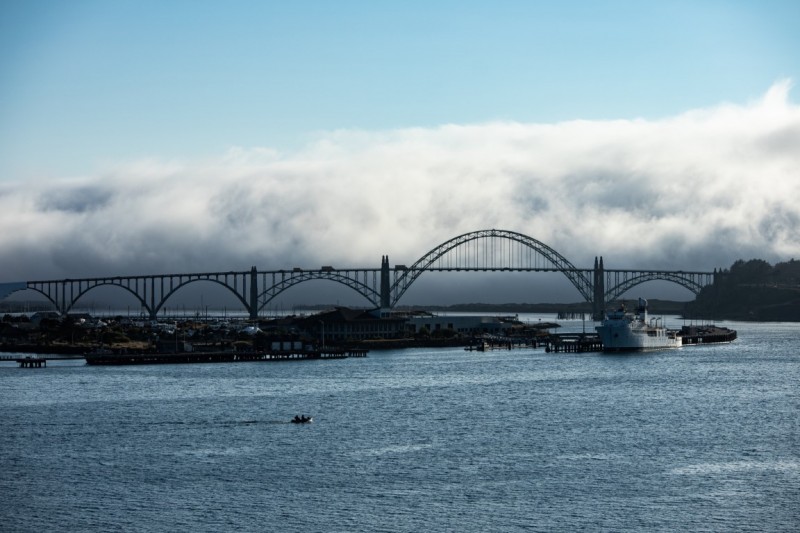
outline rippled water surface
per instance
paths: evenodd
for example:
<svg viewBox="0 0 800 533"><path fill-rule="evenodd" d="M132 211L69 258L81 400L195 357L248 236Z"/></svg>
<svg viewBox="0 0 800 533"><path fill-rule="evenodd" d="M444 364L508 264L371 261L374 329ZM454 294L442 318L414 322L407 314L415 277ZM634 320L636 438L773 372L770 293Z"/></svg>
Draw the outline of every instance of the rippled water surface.
<svg viewBox="0 0 800 533"><path fill-rule="evenodd" d="M476 353L455 349L372 352L368 358L327 361L112 367L87 367L80 361L51 362L46 369L18 369L14 363L0 363L0 531L475 531L688 531L796 531L800 526L800 324L727 324L741 335L735 343L637 355L547 354L541 349ZM294 414L314 415L312 425L288 424Z"/></svg>

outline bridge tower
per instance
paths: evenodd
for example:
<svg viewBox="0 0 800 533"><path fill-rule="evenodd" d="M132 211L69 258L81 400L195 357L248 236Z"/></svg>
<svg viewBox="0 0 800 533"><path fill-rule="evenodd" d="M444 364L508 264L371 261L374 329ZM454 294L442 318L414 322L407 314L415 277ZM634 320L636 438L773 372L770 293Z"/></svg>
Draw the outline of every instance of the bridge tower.
<svg viewBox="0 0 800 533"><path fill-rule="evenodd" d="M381 310L388 310L391 306L390 277L389 256L382 256L380 284L380 304Z"/></svg>
<svg viewBox="0 0 800 533"><path fill-rule="evenodd" d="M605 277L604 272L603 259L601 255L599 259L595 257L594 267L593 300L593 316L594 320L599 321L603 320L605 309L605 290L604 283Z"/></svg>

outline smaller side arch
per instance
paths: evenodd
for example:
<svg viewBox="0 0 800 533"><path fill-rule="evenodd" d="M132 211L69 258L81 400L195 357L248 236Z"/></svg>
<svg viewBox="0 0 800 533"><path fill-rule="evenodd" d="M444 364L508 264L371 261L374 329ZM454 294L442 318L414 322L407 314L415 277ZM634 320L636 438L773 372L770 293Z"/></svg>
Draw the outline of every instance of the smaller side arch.
<svg viewBox="0 0 800 533"><path fill-rule="evenodd" d="M8 283L0 283L0 300L3 300L15 292L23 290L28 289L28 285L27 282L10 282Z"/></svg>
<svg viewBox="0 0 800 533"><path fill-rule="evenodd" d="M295 285L312 280L331 280L342 284L353 289L364 297L375 307L379 307L380 303L380 293L368 285L339 272L335 271L302 271L289 273L289 277L276 282L258 295L258 310L263 309L271 301L284 291Z"/></svg>
<svg viewBox="0 0 800 533"><path fill-rule="evenodd" d="M152 316L152 311L150 307L142 297L129 287L121 283L117 283L112 280L104 280L94 284L90 285L85 288L81 288L77 294L68 302L63 303L64 308L61 314L66 314L81 298L92 290L99 287L108 286L118 287L132 294L140 303L142 307L146 309ZM47 294L46 296L53 301Z"/></svg>
<svg viewBox="0 0 800 533"><path fill-rule="evenodd" d="M161 295L161 299L151 312L152 316L156 317L158 313L164 306L167 300L180 289L186 286L196 282L206 281L214 283L226 288L233 294L234 294L248 312L250 311L250 306L245 297L223 281L210 277L198 277L185 280L174 286L168 291Z"/></svg>
<svg viewBox="0 0 800 533"><path fill-rule="evenodd" d="M40 294L46 298L56 309L62 315L66 313L63 305L59 305L58 301L52 297L49 293L35 286L25 282L22 282L22 287L14 288L11 290L5 291L0 288L0 300L4 299L13 293L22 290L31 290ZM13 284L2 284L5 285L18 285L15 283Z"/></svg>
<svg viewBox="0 0 800 533"><path fill-rule="evenodd" d="M67 309L64 309L62 305L61 307L56 300L52 298L49 294L35 287L29 287L29 289L39 293L43 295L49 302L51 302L56 309L61 315L65 315L67 313Z"/></svg>
<svg viewBox="0 0 800 533"><path fill-rule="evenodd" d="M696 280L694 276L688 276L680 273L660 272L642 272L631 277L608 289L605 294L605 301L610 302L617 299L623 294L634 287L645 282L658 280L671 282L681 286L691 291L697 296L704 285Z"/></svg>

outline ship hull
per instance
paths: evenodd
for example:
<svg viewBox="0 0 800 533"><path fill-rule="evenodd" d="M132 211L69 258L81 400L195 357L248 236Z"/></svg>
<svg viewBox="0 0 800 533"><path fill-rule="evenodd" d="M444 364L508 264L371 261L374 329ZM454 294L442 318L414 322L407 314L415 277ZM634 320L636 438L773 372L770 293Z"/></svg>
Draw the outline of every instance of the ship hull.
<svg viewBox="0 0 800 533"><path fill-rule="evenodd" d="M648 322L645 305L641 305L639 311L636 315L625 313L623 309L610 314L603 322L601 326L595 328L602 343L603 351L608 352L635 351L647 351L671 349L682 347L682 337L675 332L664 327L655 326Z"/></svg>
<svg viewBox="0 0 800 533"><path fill-rule="evenodd" d="M677 337L664 330L651 332L645 331L637 331L624 327L599 326L596 329L602 343L604 352L638 352L656 350L666 350L682 347L681 337Z"/></svg>

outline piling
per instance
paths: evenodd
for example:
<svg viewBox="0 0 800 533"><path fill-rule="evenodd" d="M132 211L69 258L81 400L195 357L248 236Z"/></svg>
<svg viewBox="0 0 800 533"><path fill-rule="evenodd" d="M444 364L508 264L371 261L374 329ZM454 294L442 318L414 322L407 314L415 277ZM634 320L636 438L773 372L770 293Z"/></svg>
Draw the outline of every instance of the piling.
<svg viewBox="0 0 800 533"><path fill-rule="evenodd" d="M38 357L25 357L16 359L16 361L19 365L20 368L41 368L47 366L47 359Z"/></svg>
<svg viewBox="0 0 800 533"><path fill-rule="evenodd" d="M547 339L544 350L548 353L574 353L595 352L602 351L603 347L602 342L599 335L582 333L578 334L570 333L572 334L551 334Z"/></svg>

